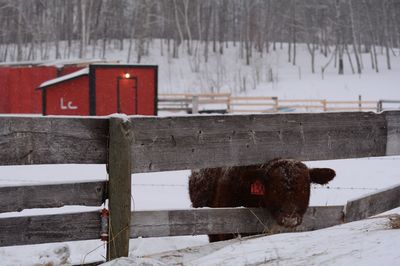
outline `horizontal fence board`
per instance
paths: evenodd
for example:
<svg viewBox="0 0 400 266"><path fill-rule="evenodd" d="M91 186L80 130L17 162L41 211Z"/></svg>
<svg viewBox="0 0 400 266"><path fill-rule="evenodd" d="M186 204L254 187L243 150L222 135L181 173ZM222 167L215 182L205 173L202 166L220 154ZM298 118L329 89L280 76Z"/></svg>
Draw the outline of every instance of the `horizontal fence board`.
<svg viewBox="0 0 400 266"><path fill-rule="evenodd" d="M287 229L277 226L267 211L260 209L234 208L207 208L184 210L136 211L132 213L131 224L131 238L142 237L153 237L210 234L233 233L260 233L269 231L274 233L281 232L313 230L324 228L342 223L343 219L343 206L331 206L329 207L310 207L304 217L303 223L296 229Z"/></svg>
<svg viewBox="0 0 400 266"><path fill-rule="evenodd" d="M197 94L185 93L160 93L159 92L158 97L175 97L179 96L184 97L191 97L195 96L200 97L213 97L211 98L218 97L228 97L232 94L230 93L201 93Z"/></svg>
<svg viewBox="0 0 400 266"><path fill-rule="evenodd" d="M176 99L170 98L172 99L164 98L159 98L158 101L159 103L163 103L164 105L164 102L171 103L169 102L177 103L175 102L182 103L190 103L193 101L190 99L185 98L181 99Z"/></svg>
<svg viewBox="0 0 400 266"><path fill-rule="evenodd" d="M0 246L7 246L24 245L59 242L83 240L98 239L100 238L100 212L94 211L96 212L89 212L66 214L46 215L23 217L0 218Z"/></svg>
<svg viewBox="0 0 400 266"><path fill-rule="evenodd" d="M245 100L252 101L269 100L275 100L273 101L278 100L276 97L263 97L259 96L261 97L230 97L231 101L247 101Z"/></svg>
<svg viewBox="0 0 400 266"><path fill-rule="evenodd" d="M376 110L376 107L328 107L324 109L327 111L367 111Z"/></svg>
<svg viewBox="0 0 400 266"><path fill-rule="evenodd" d="M108 128L108 119L104 118L95 118L37 117L0 116L0 165L42 164L65 164L70 163L89 164L93 163L97 164L106 162L106 155Z"/></svg>
<svg viewBox="0 0 400 266"><path fill-rule="evenodd" d="M281 105L283 106L278 106L278 108L297 108L302 109L300 108L307 109L321 109L325 108L323 106L309 105Z"/></svg>
<svg viewBox="0 0 400 266"><path fill-rule="evenodd" d="M325 100L319 99L301 99L287 100L283 100L279 99L279 103L283 102L284 103L301 103L306 102L304 103L310 102L321 103Z"/></svg>
<svg viewBox="0 0 400 266"><path fill-rule="evenodd" d="M275 104L271 103L231 103L231 106L249 106L247 107L256 106L275 106Z"/></svg>
<svg viewBox="0 0 400 266"><path fill-rule="evenodd" d="M269 107L271 108L260 110L262 109L240 109L232 108L228 109L229 112L242 113L253 113L257 112L262 113L276 113L276 111L274 107Z"/></svg>
<svg viewBox="0 0 400 266"><path fill-rule="evenodd" d="M376 105L378 103L375 101L326 101L327 104L372 104Z"/></svg>
<svg viewBox="0 0 400 266"><path fill-rule="evenodd" d="M101 206L105 198L106 181L102 182L90 182L65 184L43 185L28 186L6 187L0 187L0 212L7 212L20 211L24 209L35 208L44 208L59 207L67 205Z"/></svg>
<svg viewBox="0 0 400 266"><path fill-rule="evenodd" d="M400 207L400 185L394 187L357 199L347 202L346 206L345 217L346 222L349 222L364 219L371 216L376 215L395 208Z"/></svg>
<svg viewBox="0 0 400 266"><path fill-rule="evenodd" d="M302 160L321 160L355 158L386 155L387 133L386 113L379 114L362 112L344 113L318 113L296 114L204 116L147 118L143 117L131 118L134 135L132 148L133 160L133 172L146 172L191 169L210 167L245 165L263 163L276 157L291 158ZM389 114L397 122L400 115L400 111ZM397 127L391 131L397 132Z"/></svg>

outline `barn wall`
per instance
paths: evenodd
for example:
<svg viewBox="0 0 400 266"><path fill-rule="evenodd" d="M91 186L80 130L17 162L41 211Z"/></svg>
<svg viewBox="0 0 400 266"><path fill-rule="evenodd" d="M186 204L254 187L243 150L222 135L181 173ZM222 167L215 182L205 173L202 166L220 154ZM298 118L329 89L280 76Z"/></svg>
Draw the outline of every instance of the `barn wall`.
<svg viewBox="0 0 400 266"><path fill-rule="evenodd" d="M93 86L95 91L92 102L96 115L106 115L117 112L117 77L121 77L124 73L129 72L132 76L137 78L137 95L138 99L136 108L132 107L124 109L127 114L156 115L157 113L155 100L157 95L157 67L135 66L125 66L121 67L109 66L93 66L91 71L95 71L96 76L96 80ZM21 113L38 114L42 113L42 96L40 91L36 89L40 84L48 80L80 70L83 67L71 66L66 66L59 70L53 66L47 67L34 67L8 67L0 68L0 113ZM46 114L79 115L88 115L90 110L89 99L89 82L87 77L84 79L71 80L72 84L73 88L82 88L81 90L69 89L67 88L72 85L68 81L61 84L56 84L53 92L53 87L47 89L47 99ZM77 100L76 96L80 93L82 97L78 102L79 106L78 110L73 110L69 109L63 110L60 109L60 98L62 98L62 90L66 91L64 97L71 97L74 104ZM121 99L123 107L129 106L128 98L137 96L132 94L123 94ZM120 81L122 86L129 81Z"/></svg>
<svg viewBox="0 0 400 266"><path fill-rule="evenodd" d="M92 66L91 71L94 71L95 77L95 88L96 110L96 115L106 115L117 112L117 78L122 76L128 72L131 76L137 78L137 93L138 99L137 114L145 115L156 115L156 109L155 104L157 75L155 67L118 67ZM136 114L133 112L127 114Z"/></svg>
<svg viewBox="0 0 400 266"><path fill-rule="evenodd" d="M80 77L56 84L46 89L46 115L89 115L89 94L88 85L89 81L88 76L82 76Z"/></svg>
<svg viewBox="0 0 400 266"><path fill-rule="evenodd" d="M2 96L4 92L4 97L0 102L0 112L5 113L16 113L39 114L42 112L42 103L41 92L36 89L40 84L55 77L56 77L57 71L55 67L26 67L20 68L0 68L0 92Z"/></svg>
<svg viewBox="0 0 400 266"><path fill-rule="evenodd" d="M10 91L8 88L7 83L8 85L9 74L10 68L0 68L0 113L8 113L8 111L10 108L10 103L8 99L9 99L10 95Z"/></svg>

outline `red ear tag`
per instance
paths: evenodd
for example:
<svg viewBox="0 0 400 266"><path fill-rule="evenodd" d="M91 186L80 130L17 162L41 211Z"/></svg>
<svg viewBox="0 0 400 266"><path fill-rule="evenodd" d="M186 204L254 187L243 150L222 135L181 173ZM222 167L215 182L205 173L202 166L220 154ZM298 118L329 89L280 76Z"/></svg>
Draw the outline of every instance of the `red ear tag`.
<svg viewBox="0 0 400 266"><path fill-rule="evenodd" d="M254 182L251 185L251 194L254 195L264 195L265 193L265 189L263 184L258 180Z"/></svg>

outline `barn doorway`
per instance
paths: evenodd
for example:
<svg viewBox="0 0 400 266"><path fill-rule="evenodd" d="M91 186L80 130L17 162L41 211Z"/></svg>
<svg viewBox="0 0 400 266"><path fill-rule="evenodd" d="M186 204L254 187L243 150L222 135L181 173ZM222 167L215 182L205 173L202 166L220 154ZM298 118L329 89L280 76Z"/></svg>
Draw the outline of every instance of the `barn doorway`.
<svg viewBox="0 0 400 266"><path fill-rule="evenodd" d="M118 77L117 82L117 113L122 113L131 115L132 114L138 114L138 98L137 77L131 77L127 78L125 77Z"/></svg>

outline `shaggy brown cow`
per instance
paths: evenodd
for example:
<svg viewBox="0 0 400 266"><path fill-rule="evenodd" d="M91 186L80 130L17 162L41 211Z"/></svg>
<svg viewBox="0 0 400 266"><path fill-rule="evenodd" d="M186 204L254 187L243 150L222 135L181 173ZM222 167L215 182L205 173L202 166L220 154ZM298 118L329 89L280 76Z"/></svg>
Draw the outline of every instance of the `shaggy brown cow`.
<svg viewBox="0 0 400 266"><path fill-rule="evenodd" d="M313 168L309 169L306 165L299 161L287 159L274 159L265 164L249 166L220 168L208 168L197 171L193 171L189 179L189 194L193 207L258 207L267 208L278 224L287 227L294 227L302 223L302 218L308 207L310 194L310 183L325 184L335 177L335 171L329 168ZM228 234L220 235L209 235L210 242L231 239L236 235Z"/></svg>

